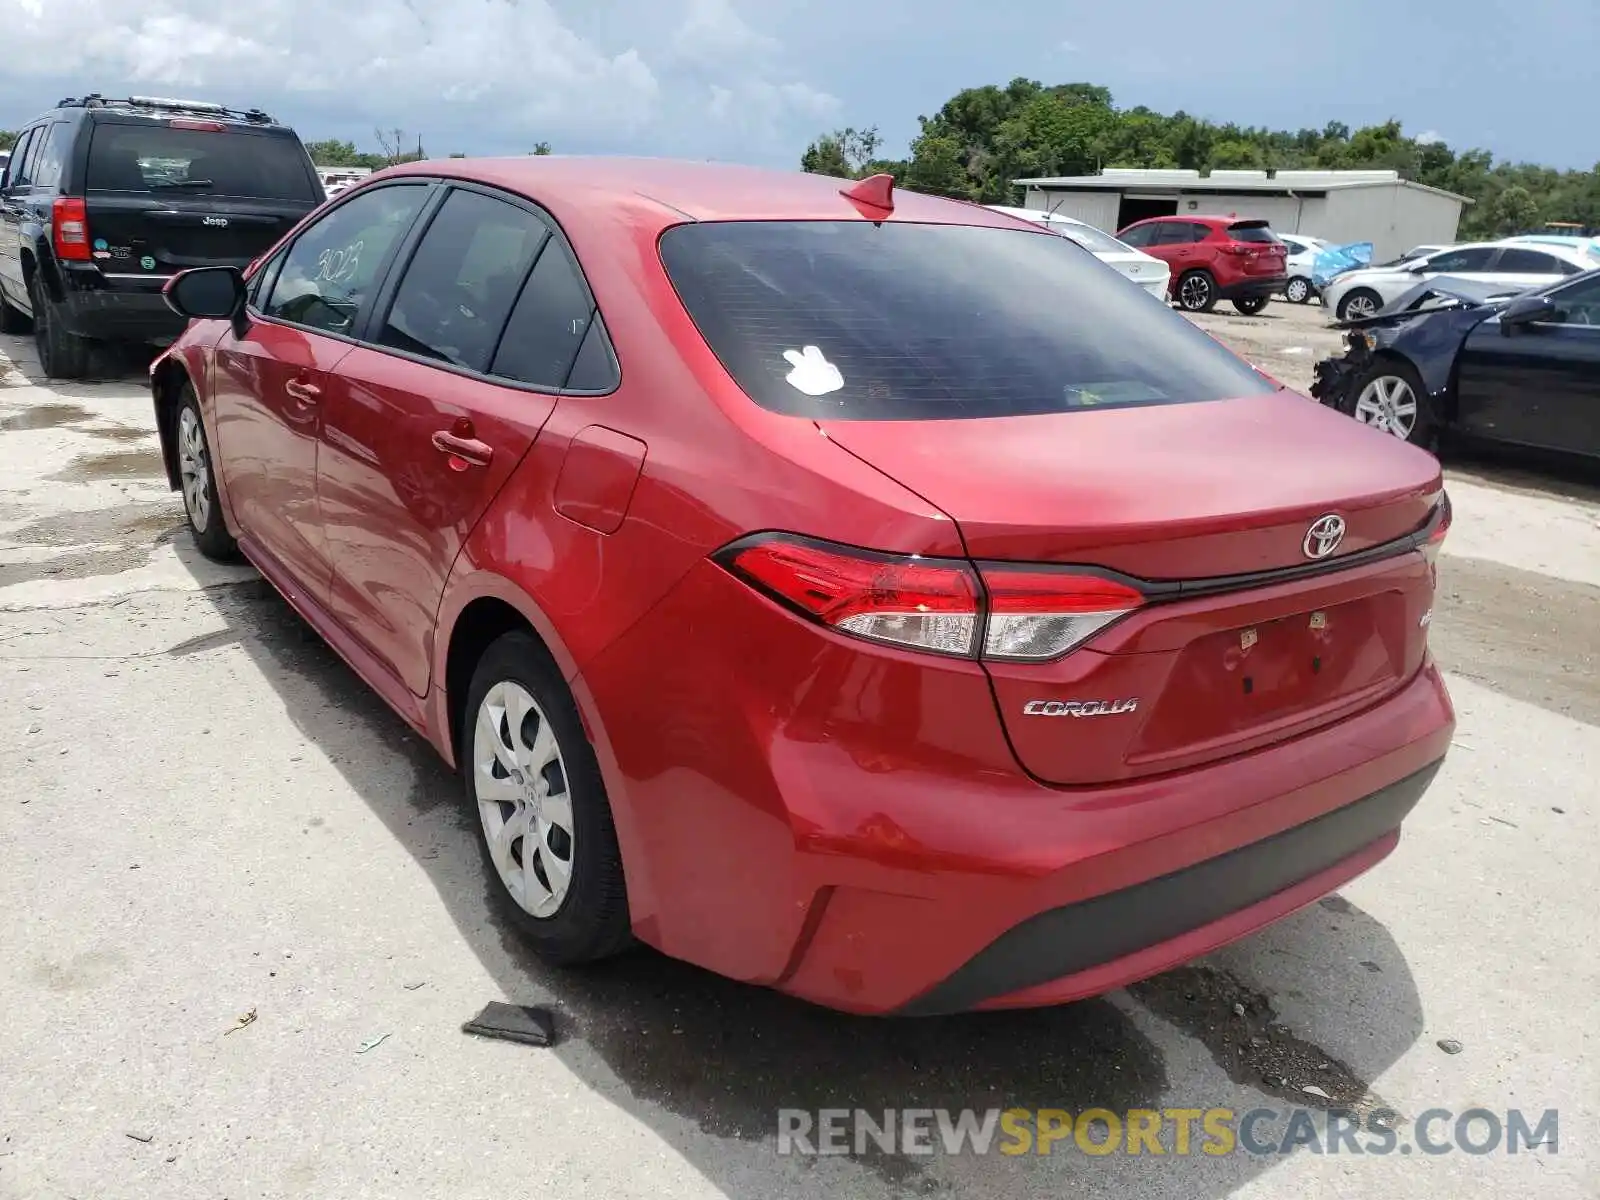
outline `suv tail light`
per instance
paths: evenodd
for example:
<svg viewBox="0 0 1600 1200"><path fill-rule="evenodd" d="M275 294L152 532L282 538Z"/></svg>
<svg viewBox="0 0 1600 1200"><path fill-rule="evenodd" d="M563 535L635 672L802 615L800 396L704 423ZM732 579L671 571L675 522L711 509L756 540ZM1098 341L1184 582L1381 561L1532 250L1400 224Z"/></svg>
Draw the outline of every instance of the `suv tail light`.
<svg viewBox="0 0 1600 1200"><path fill-rule="evenodd" d="M1144 603L1143 594L1121 582L1075 572L985 564L980 573L964 561L881 554L801 538L769 535L731 545L716 560L734 575L804 617L839 632L898 647L966 658L1042 661L1059 657Z"/></svg>
<svg viewBox="0 0 1600 1200"><path fill-rule="evenodd" d="M59 197L54 202L52 213L52 243L57 259L76 261L89 261L91 256L86 209L84 199L72 197Z"/></svg>

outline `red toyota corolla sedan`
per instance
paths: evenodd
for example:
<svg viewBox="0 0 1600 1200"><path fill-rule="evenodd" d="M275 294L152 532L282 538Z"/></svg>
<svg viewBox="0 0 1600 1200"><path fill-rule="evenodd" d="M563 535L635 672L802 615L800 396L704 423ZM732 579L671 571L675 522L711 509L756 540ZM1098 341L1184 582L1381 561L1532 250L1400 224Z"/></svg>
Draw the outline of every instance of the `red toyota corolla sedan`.
<svg viewBox="0 0 1600 1200"><path fill-rule="evenodd" d="M969 204L814 176L714 165L530 157L414 164L381 172L320 208L247 272L206 268L177 275L166 294L192 322L150 377L167 471L206 555L244 554L392 707L461 771L497 894L543 956L568 964L613 954L634 939L726 975L855 1012L914 1014L1055 1003L1104 991L1192 958L1307 904L1382 860L1446 754L1455 717L1426 643L1448 506L1435 459L1284 390L1067 239Z"/></svg>

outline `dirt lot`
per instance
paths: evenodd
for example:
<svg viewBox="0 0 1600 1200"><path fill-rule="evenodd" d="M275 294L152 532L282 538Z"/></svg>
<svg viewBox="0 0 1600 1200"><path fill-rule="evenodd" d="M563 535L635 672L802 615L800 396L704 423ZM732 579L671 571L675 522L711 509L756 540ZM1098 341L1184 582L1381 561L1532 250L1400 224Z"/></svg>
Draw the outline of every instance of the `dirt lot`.
<svg viewBox="0 0 1600 1200"><path fill-rule="evenodd" d="M29 344L0 337L0 779L0 1147L0 1197L494 1197L551 1193L639 1198L1038 1197L1479 1197L1575 1199L1600 1195L1600 1081L1591 1019L1600 985L1600 893L1588 885L1600 856L1600 499L1591 481L1521 462L1450 459L1456 513L1432 635L1460 713L1456 745L1393 858L1340 894L1193 966L1104 999L1041 1012L891 1023L845 1019L643 954L586 974L541 968L492 917L459 785L248 568L217 568L190 551L177 500L160 480L148 399L136 376L67 388L41 385ZM1052 1155L779 1157L778 1108L1278 1108L1343 1103L1396 1109L1402 1130L1427 1110L1559 1111L1559 1146L1521 1152L1362 1155L1087 1155L1064 1143ZM1219 313L1200 322L1278 378L1304 387L1316 355L1334 345L1317 309L1275 305L1255 319ZM459 1026L492 998L553 1006L563 1034L553 1051L469 1039Z"/></svg>

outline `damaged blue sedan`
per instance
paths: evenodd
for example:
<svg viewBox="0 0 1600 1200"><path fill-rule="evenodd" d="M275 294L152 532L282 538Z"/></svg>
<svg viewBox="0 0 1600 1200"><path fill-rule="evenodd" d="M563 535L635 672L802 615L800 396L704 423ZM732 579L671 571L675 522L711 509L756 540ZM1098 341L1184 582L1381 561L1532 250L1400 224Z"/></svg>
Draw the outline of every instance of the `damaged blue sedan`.
<svg viewBox="0 0 1600 1200"><path fill-rule="evenodd" d="M1317 363L1311 393L1319 401L1392 436L1432 450L1444 435L1600 458L1600 269L1543 287L1509 296L1492 284L1442 276L1419 285L1373 315L1336 324L1344 333L1345 353Z"/></svg>

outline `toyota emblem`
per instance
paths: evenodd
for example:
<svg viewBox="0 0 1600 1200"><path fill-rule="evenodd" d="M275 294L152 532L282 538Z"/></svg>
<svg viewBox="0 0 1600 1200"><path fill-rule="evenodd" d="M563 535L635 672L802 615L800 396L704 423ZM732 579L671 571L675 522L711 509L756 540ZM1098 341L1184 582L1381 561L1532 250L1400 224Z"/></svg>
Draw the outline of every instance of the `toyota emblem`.
<svg viewBox="0 0 1600 1200"><path fill-rule="evenodd" d="M1336 514L1328 514L1319 518L1310 525L1303 541L1303 550L1307 558L1313 560L1320 560L1332 555L1341 543L1346 531L1346 521Z"/></svg>

